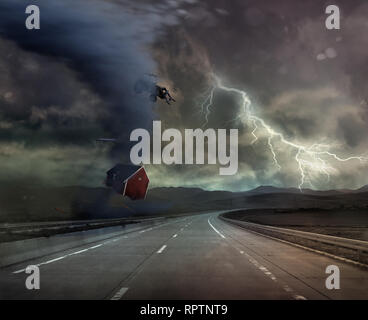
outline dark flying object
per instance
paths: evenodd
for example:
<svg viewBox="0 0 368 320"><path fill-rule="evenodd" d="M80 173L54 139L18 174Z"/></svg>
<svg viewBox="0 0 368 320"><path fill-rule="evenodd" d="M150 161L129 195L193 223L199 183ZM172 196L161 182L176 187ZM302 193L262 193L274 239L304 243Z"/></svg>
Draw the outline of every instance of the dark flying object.
<svg viewBox="0 0 368 320"><path fill-rule="evenodd" d="M166 101L166 103L170 105L170 102L176 102L174 98L173 99L169 92L165 87L163 87L156 85L155 88L155 92L150 95L151 100L154 102L158 101L157 100L157 98L159 98Z"/></svg>
<svg viewBox="0 0 368 320"><path fill-rule="evenodd" d="M118 164L114 166L114 167L107 171L107 175L105 183L107 187L112 187L116 192L133 200L145 199L147 192L149 183L149 179L145 170L144 166L126 165L122 164Z"/></svg>
<svg viewBox="0 0 368 320"><path fill-rule="evenodd" d="M149 93L149 97L152 102L156 102L158 97L159 99L165 100L167 104L172 104L169 102L175 102L175 99L171 96L169 91L168 89L157 84L156 81L157 76L151 74L147 74L136 82L134 86L134 91L138 94L147 93L145 92Z"/></svg>
<svg viewBox="0 0 368 320"><path fill-rule="evenodd" d="M116 142L117 140L118 139L110 138L99 138L95 140L98 142Z"/></svg>

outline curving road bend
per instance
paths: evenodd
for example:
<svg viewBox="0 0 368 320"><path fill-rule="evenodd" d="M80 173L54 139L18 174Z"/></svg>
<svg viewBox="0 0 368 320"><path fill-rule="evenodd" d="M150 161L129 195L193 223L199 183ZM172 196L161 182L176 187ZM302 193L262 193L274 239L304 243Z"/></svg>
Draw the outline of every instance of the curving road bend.
<svg viewBox="0 0 368 320"><path fill-rule="evenodd" d="M157 226L115 237L111 239L69 250L9 267L0 270L0 299L205 299L368 299L368 271L359 267L254 233L226 223L218 218L219 211L172 220ZM23 271L27 265L40 265L41 290L26 290L25 280L28 275ZM326 275L325 270L328 265L337 265L341 271L340 290L328 290L325 286Z"/></svg>

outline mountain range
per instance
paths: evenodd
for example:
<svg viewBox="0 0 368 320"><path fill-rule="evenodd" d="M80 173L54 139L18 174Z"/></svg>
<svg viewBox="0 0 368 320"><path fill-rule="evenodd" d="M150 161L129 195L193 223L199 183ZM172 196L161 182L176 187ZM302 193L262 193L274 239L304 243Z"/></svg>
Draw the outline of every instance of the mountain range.
<svg viewBox="0 0 368 320"><path fill-rule="evenodd" d="M210 191L197 188L171 187L160 187L150 189L145 200L133 201L118 194L107 188L92 188L76 186L47 188L37 187L11 187L4 185L0 187L0 222L46 221L55 220L89 219L104 218L113 218L136 215L169 215L190 212L200 212L208 210L223 210L237 208L319 208L325 209L340 208L368 208L368 185L356 190L336 190L320 191L308 189L299 190L298 188L279 188L271 186L261 186L251 190L242 192L218 191Z"/></svg>

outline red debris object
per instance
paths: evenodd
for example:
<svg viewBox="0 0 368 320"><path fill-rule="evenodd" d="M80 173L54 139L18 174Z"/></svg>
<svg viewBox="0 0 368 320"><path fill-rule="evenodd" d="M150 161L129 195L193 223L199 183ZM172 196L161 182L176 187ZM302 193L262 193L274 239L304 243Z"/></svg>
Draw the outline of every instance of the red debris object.
<svg viewBox="0 0 368 320"><path fill-rule="evenodd" d="M128 197L133 200L145 199L147 192L149 183L149 179L145 170L144 166L137 166L131 165L117 164L107 172L106 185L113 188L116 192L123 195Z"/></svg>

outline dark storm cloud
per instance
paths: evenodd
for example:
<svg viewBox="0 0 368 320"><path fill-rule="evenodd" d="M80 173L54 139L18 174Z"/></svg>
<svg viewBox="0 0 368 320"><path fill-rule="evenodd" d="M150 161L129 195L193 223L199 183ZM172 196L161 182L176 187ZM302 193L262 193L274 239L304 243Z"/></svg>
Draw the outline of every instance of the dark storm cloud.
<svg viewBox="0 0 368 320"><path fill-rule="evenodd" d="M3 142L10 141L25 141L28 145L61 144L88 144L94 135L103 132L98 123L98 119L102 119L107 116L105 110L106 106L98 95L92 92L88 86L77 79L76 73L72 71L62 64L56 62L49 58L32 53L25 52L20 49L11 41L0 39L0 47L2 55L0 59L0 101L1 105L0 120L4 124L0 128L0 138Z"/></svg>
<svg viewBox="0 0 368 320"><path fill-rule="evenodd" d="M258 130L258 142L251 145L253 128L239 117L242 111L238 96L216 89L207 124L201 106L211 89L211 73L217 74L226 85L245 90L251 99L254 112L291 141L309 146L317 142L331 145L332 150L344 156L365 154L367 150L368 118L367 56L368 36L366 20L368 7L365 1L335 1L342 13L341 30L327 31L324 25L326 1L268 0L209 0L205 1L187 0L128 1L118 0L36 1L41 10L41 31L27 31L24 27L26 1L5 0L0 3L0 70L0 141L4 143L0 149L2 160L2 172L12 173L28 157L32 170L45 180L59 176L63 184L77 183L98 184L108 166L128 155L128 135L133 128L144 127L150 129L153 117L162 120L164 128L239 128L239 173L229 177L219 176L217 166L148 166L152 185L197 186L213 189L245 190L263 184L283 186L298 186L300 175L295 159L296 150L283 146L278 139L272 140L281 169L276 166L264 131ZM358 187L366 183L367 167L357 161L344 165L332 162L331 179L313 175L317 188ZM144 73L157 73L159 83L168 87L177 101L172 107L160 102L152 106L146 96L133 94L134 84ZM120 143L106 154L86 142L102 136L120 138ZM72 179L80 168L89 173L76 182Z"/></svg>
<svg viewBox="0 0 368 320"><path fill-rule="evenodd" d="M341 11L341 30L328 31L325 27L325 9L329 2L294 1L289 0L271 1L235 1L227 2L215 0L181 4L179 15L182 20L176 28L172 28L159 40L158 61L165 61L159 66L161 73L173 87L180 87L180 114L171 115L163 108L159 110L162 119L170 123L169 127L186 127L201 126L204 121L203 113L198 112L210 85L209 73L215 72L222 80L224 84L245 90L250 96L255 113L291 141L309 146L315 143L324 143L330 145L330 150L343 156L367 154L367 101L367 78L365 69L368 64L367 46L368 36L366 17L368 6L365 1L335 1ZM262 131L257 132L261 138L255 145L250 145L252 127L239 120L229 124L225 121L239 116L238 96L216 91L207 127L238 127L240 135L239 159L241 163L238 175L230 178L222 177L222 182L218 183L213 175L211 189L222 185L226 188L244 189L262 184L271 184L283 186L298 186L300 175L295 158L296 150L282 145L276 138L273 142L282 170L278 171ZM332 161L331 180L317 175L313 177L317 187L324 188L342 187L346 181L346 187L357 187L367 183L364 173L368 168L356 161L343 166ZM186 176L197 186L206 186L205 178L198 178L198 171ZM172 174L176 169L165 168ZM351 175L350 179L345 179L345 175Z"/></svg>
<svg viewBox="0 0 368 320"><path fill-rule="evenodd" d="M78 138L78 125L81 129L81 136L85 137L86 133L81 122L76 122L64 112L74 102L78 93L75 89L83 86L101 100L98 106L105 109L102 117L97 117L95 127L101 126L99 131L96 127L95 139L101 132L110 137L120 138L125 142L132 128L148 126L152 118L151 105L145 97L134 95L132 89L136 80L144 74L152 72L154 68L154 62L139 46L148 45L152 38L152 34L144 34L143 26L132 16L122 11L120 6L102 1L35 1L41 11L41 30L29 31L24 26L25 17L24 10L29 1L15 1L11 0L0 3L0 28L2 36L14 42L22 49L38 55L39 70L32 78L17 62L17 58L9 59L7 65L14 81L20 89L23 100L17 104L3 107L4 119L25 120L24 126L37 131L41 125L54 127L57 136L62 127L76 131L75 135L61 132L61 140ZM34 104L38 110L31 109ZM97 109L92 106L91 113ZM54 106L54 112L49 110Z"/></svg>
<svg viewBox="0 0 368 320"><path fill-rule="evenodd" d="M144 74L154 72L155 62L149 54L149 46L154 39L160 24L149 5L143 20L133 8L128 9L128 3L120 1L113 2L88 0L34 1L41 9L41 30L28 31L25 27L25 9L30 1L16 0L5 0L0 2L0 109L0 179L8 181L15 179L21 183L40 182L59 185L77 184L100 185L106 170L117 161L129 161L129 135L132 128L143 127L150 128L153 115L151 102L143 95L136 95L133 90L135 82ZM92 143L98 137L119 138L112 150L106 146L96 145Z"/></svg>

